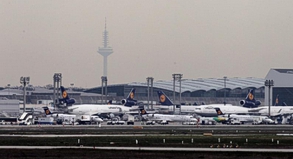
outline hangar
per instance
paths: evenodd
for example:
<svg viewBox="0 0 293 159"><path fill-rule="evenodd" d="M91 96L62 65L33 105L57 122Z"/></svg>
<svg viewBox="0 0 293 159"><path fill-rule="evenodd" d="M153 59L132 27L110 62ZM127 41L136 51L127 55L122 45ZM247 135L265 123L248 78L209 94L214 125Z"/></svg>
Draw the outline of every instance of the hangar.
<svg viewBox="0 0 293 159"><path fill-rule="evenodd" d="M270 101L270 105L293 105L293 69L270 69L270 70L267 75L266 74L265 80L273 80L273 86L271 86L271 91L269 94L269 88L267 87L265 87L265 96L264 103L265 105L269 105L269 101ZM276 99L278 95L278 99L276 101ZM270 98L269 96L270 93Z"/></svg>

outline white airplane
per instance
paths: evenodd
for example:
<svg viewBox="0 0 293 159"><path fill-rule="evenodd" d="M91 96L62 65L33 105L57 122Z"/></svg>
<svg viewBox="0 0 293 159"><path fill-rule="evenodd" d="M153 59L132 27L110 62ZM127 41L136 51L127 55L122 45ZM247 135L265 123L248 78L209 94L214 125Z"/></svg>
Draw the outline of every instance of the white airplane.
<svg viewBox="0 0 293 159"><path fill-rule="evenodd" d="M109 114L113 114L117 115L119 114L123 114L130 113L128 114L134 113L138 114L137 113L139 112L134 110L130 107L128 107L120 105L105 105L87 104L84 104L80 105L75 105L68 107L67 108L67 112L68 114L83 115L92 115Z"/></svg>
<svg viewBox="0 0 293 159"><path fill-rule="evenodd" d="M131 107L123 105L115 105L109 104L105 105L97 104L87 104L73 105L75 102L75 100L70 98L69 97L64 87L62 85L61 88L62 96L63 98L58 100L61 102L67 105L66 110L65 112L69 114L80 115L97 115L99 116L103 114L108 114L119 115L128 113L129 114L138 114L139 109L135 109ZM133 88L127 98L127 99L128 100L123 103L127 103L130 105L136 104L134 103L137 102L133 100L135 91Z"/></svg>
<svg viewBox="0 0 293 159"><path fill-rule="evenodd" d="M224 112L227 114L245 114L254 113L255 110L256 112L260 109L256 108L250 112L248 111L251 109L244 107L238 106L234 106L230 104L212 104L210 105L204 105L198 106L194 109L194 113L196 113L198 115L205 117L214 117L218 115L215 110L215 108L219 108Z"/></svg>
<svg viewBox="0 0 293 159"><path fill-rule="evenodd" d="M195 113L199 115L199 116L208 117L214 117L217 115L215 111L214 110L215 107L220 107L220 109L226 112L231 113L239 113L244 114L253 113L253 111L257 111L260 109L256 108L251 110L251 112L248 111L248 107L254 107L259 105L260 101L254 99L254 94L253 90L250 90L245 100L240 101L241 106L233 106L230 104L212 104L208 105L192 106L183 105L179 106L181 109L181 113ZM173 103L167 95L162 91L158 91L159 101L161 105L156 108L172 111L173 111ZM176 108L175 111L179 111L179 108ZM253 102L257 102L254 105Z"/></svg>
<svg viewBox="0 0 293 159"><path fill-rule="evenodd" d="M166 94L162 91L158 91L159 103L162 105L155 105L154 108L156 109L160 109L162 111L167 111L172 112L173 110L173 106L174 104ZM181 108L181 113L194 113L194 111L197 106L189 106L185 105L181 105L178 107L177 105L175 111L175 112L179 112L180 107Z"/></svg>
<svg viewBox="0 0 293 159"><path fill-rule="evenodd" d="M224 112L222 112L220 108L215 108L216 113L220 116L225 117L229 122L229 119L236 119L240 121L242 123L249 122L253 122L258 124L262 123L273 124L276 123L271 119L266 116L258 115L242 115L232 114L228 114Z"/></svg>
<svg viewBox="0 0 293 159"><path fill-rule="evenodd" d="M160 114L150 114L145 111L147 110L142 109L141 112L142 117L152 121L158 121L160 123L178 122L197 122L198 120L192 116L190 115L176 115Z"/></svg>
<svg viewBox="0 0 293 159"><path fill-rule="evenodd" d="M99 123L104 121L99 117L94 115L86 114L66 114L58 112L51 112L49 108L47 107L43 107L43 108L45 112L45 114L48 118L48 116L56 118L70 118L74 120L75 119L76 121L87 120L92 122L96 122Z"/></svg>

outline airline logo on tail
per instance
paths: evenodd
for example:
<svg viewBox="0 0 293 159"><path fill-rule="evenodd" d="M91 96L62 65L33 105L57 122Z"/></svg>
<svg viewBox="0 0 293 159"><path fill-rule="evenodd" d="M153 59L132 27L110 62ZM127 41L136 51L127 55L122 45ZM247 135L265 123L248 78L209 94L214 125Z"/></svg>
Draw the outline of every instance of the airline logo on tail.
<svg viewBox="0 0 293 159"><path fill-rule="evenodd" d="M254 95L250 92L249 91L248 98L250 100L254 100Z"/></svg>
<svg viewBox="0 0 293 159"><path fill-rule="evenodd" d="M162 91L158 91L157 94L158 92L159 99L159 103L162 105L169 106L173 105L173 103L166 94Z"/></svg>
<svg viewBox="0 0 293 159"><path fill-rule="evenodd" d="M259 106L261 103L259 100L255 100L254 95L254 90L252 89L250 90L249 91L246 98L244 99L246 100L241 100L240 102L240 106L241 105L244 107L254 108Z"/></svg>
<svg viewBox="0 0 293 159"><path fill-rule="evenodd" d="M134 91L132 91L131 93L130 91L129 98L130 99L134 99Z"/></svg>
<svg viewBox="0 0 293 159"><path fill-rule="evenodd" d="M166 99L166 97L163 93L161 96L160 94L160 103L164 103Z"/></svg>
<svg viewBox="0 0 293 159"><path fill-rule="evenodd" d="M69 98L67 92L63 86L60 87L61 90L63 99L68 99Z"/></svg>
<svg viewBox="0 0 293 159"><path fill-rule="evenodd" d="M275 102L275 106L278 106L279 100L279 95L277 95L276 98Z"/></svg>

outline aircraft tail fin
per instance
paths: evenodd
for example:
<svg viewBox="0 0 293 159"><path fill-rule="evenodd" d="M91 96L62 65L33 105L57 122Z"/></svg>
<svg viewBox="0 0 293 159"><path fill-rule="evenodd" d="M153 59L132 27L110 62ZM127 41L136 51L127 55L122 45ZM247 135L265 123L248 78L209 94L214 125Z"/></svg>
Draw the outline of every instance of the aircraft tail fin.
<svg viewBox="0 0 293 159"><path fill-rule="evenodd" d="M144 108L142 109L140 109L140 114L143 115L149 114L147 112Z"/></svg>
<svg viewBox="0 0 293 159"><path fill-rule="evenodd" d="M255 100L254 95L254 90L252 89L250 89L245 99L246 100L242 100L240 101L240 105L242 105L244 107L248 107L253 108L257 107L262 103L258 100Z"/></svg>
<svg viewBox="0 0 293 159"><path fill-rule="evenodd" d="M62 98L59 99L59 102L62 104L64 104L65 102L66 106L70 106L74 104L75 102L76 101L72 98L69 98L69 96L66 90L63 86L60 86L60 89L62 94Z"/></svg>
<svg viewBox="0 0 293 159"><path fill-rule="evenodd" d="M107 104L110 105L112 104L112 100L109 100Z"/></svg>
<svg viewBox="0 0 293 159"><path fill-rule="evenodd" d="M224 113L219 109L221 108L215 108L217 115L224 115Z"/></svg>
<svg viewBox="0 0 293 159"><path fill-rule="evenodd" d="M166 94L162 91L158 91L157 94L158 92L159 99L159 103L162 105L169 106L173 105L173 103Z"/></svg>
<svg viewBox="0 0 293 159"><path fill-rule="evenodd" d="M125 106L129 106L130 107L134 105L137 105L137 100L134 100L135 94L135 88L132 88L126 99L124 99L120 102Z"/></svg>
<svg viewBox="0 0 293 159"><path fill-rule="evenodd" d="M51 115L52 113L48 107L43 107L45 114L46 115Z"/></svg>

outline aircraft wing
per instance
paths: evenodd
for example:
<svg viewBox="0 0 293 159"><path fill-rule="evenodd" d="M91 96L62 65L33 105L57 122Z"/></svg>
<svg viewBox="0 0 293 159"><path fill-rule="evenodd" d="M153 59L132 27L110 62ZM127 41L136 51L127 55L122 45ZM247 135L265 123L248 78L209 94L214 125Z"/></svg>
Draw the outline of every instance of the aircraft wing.
<svg viewBox="0 0 293 159"><path fill-rule="evenodd" d="M250 112L259 112L261 110L266 109L268 108L254 108L247 111Z"/></svg>

